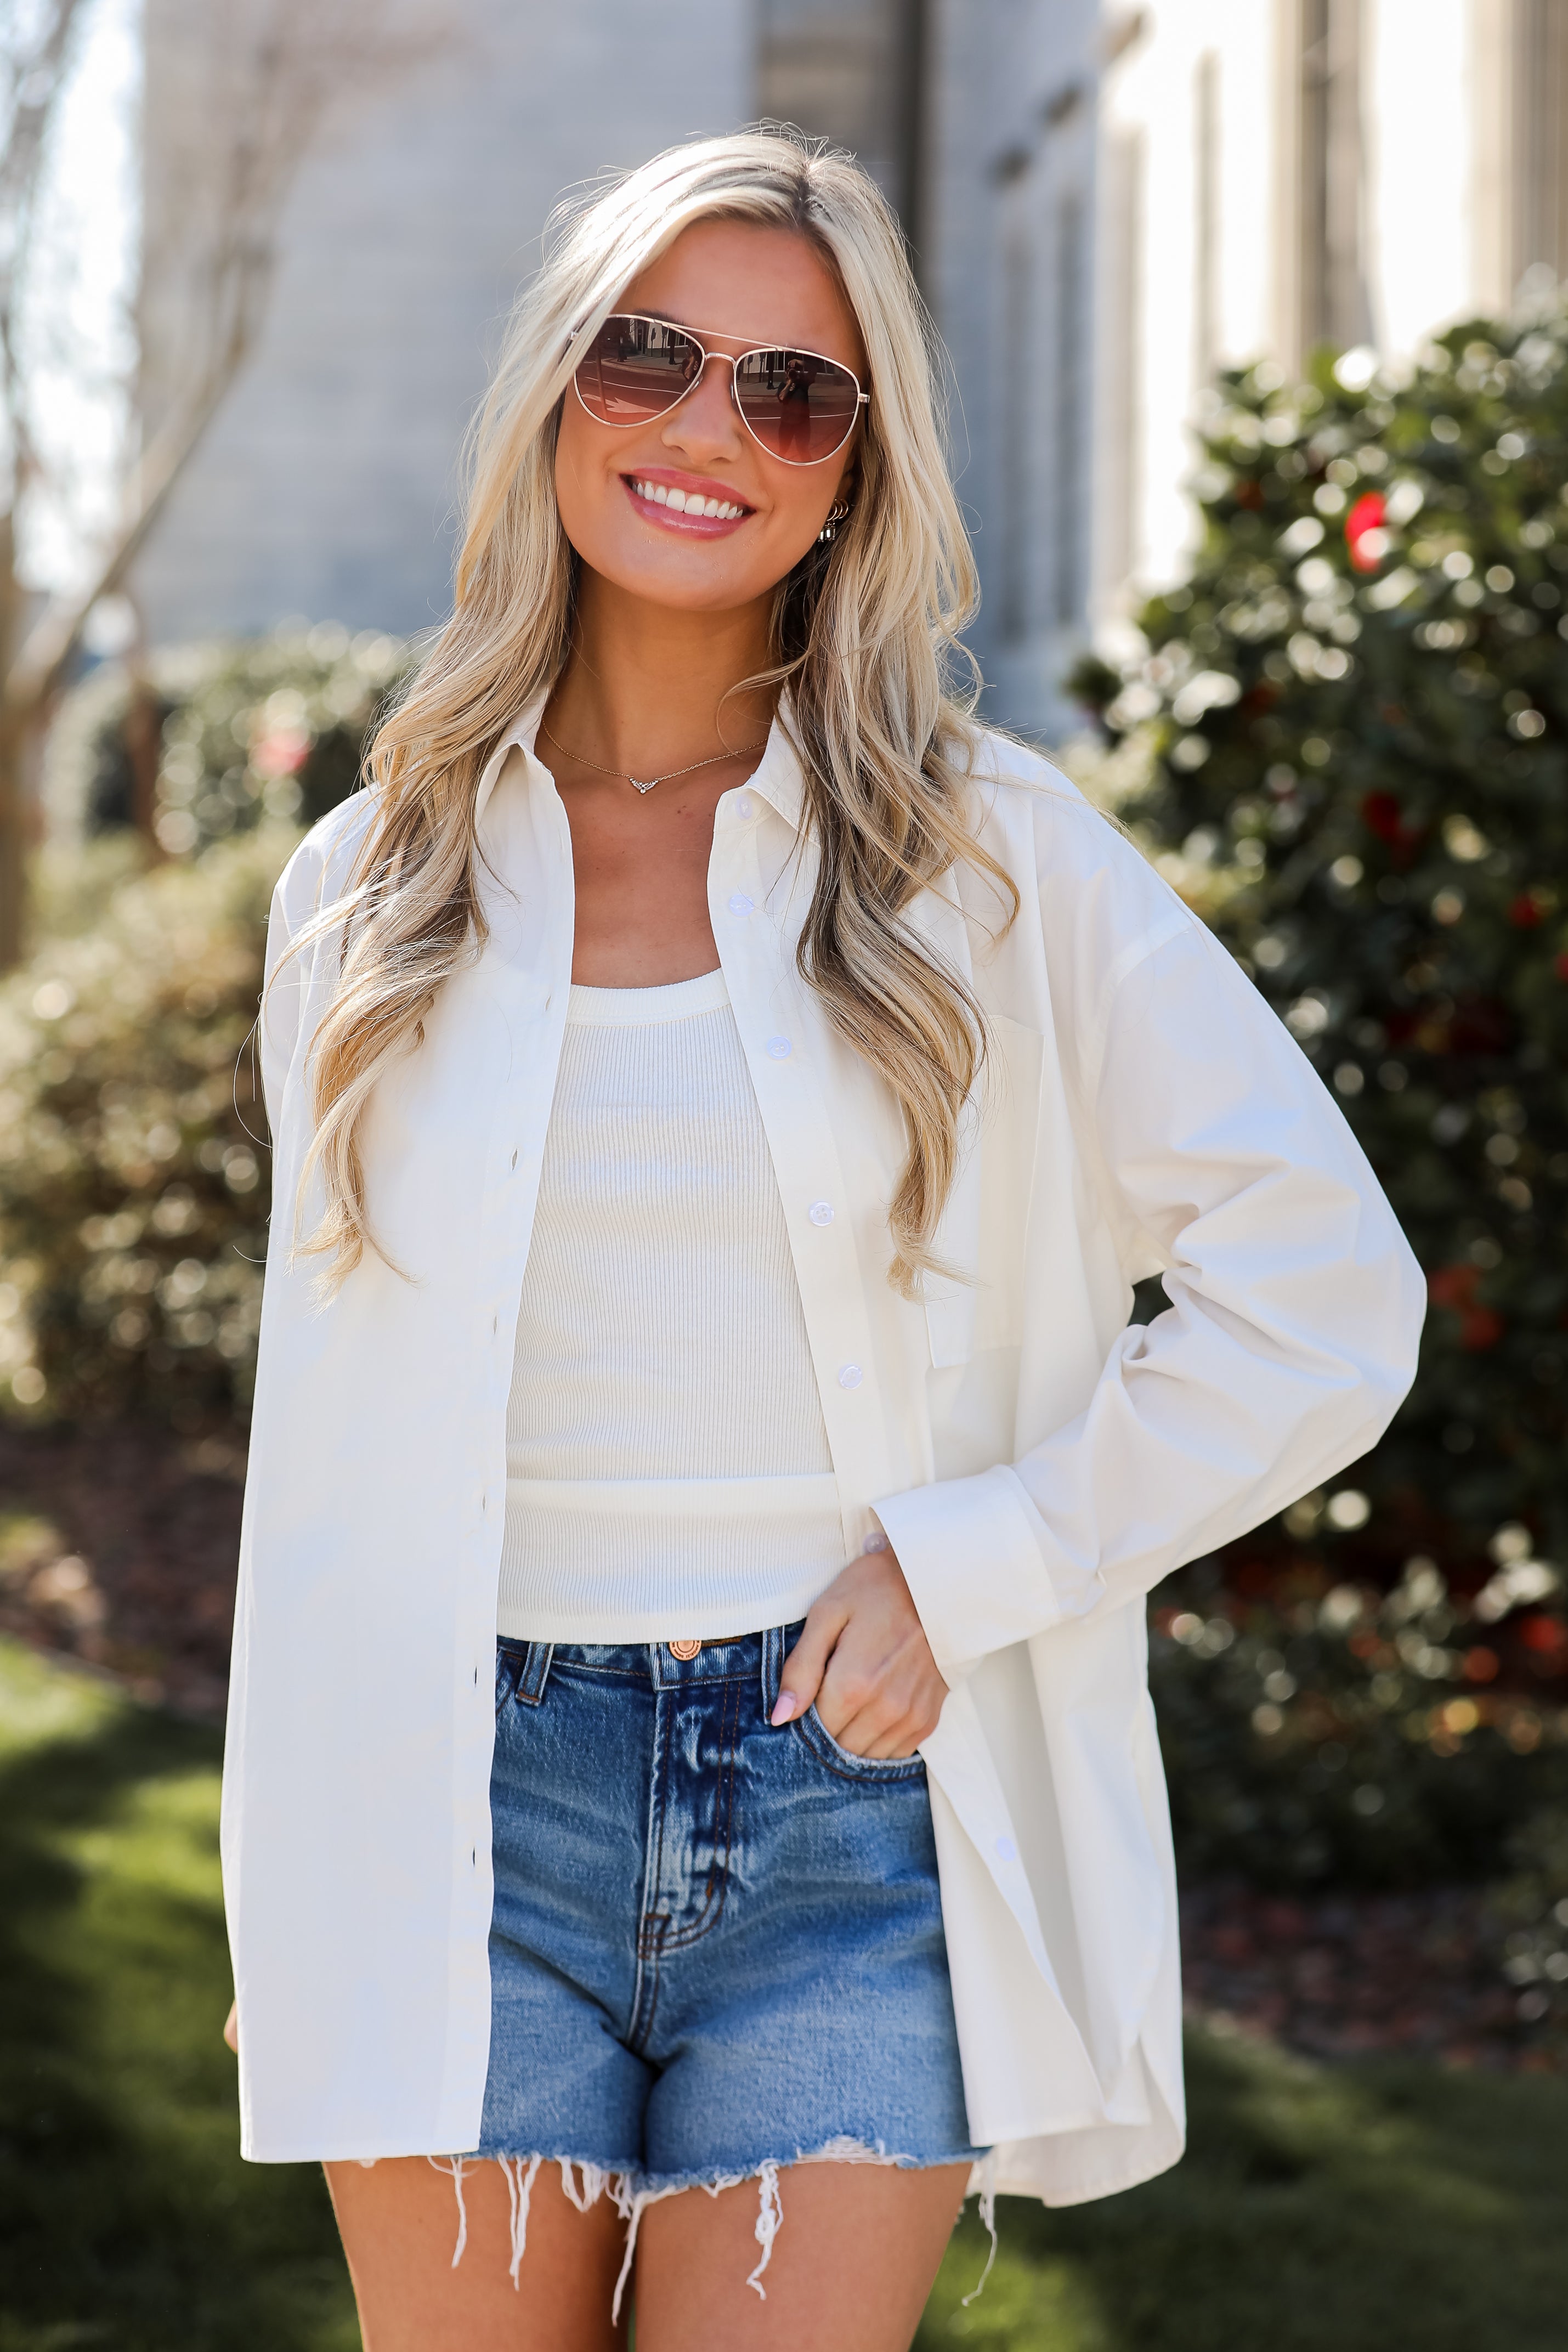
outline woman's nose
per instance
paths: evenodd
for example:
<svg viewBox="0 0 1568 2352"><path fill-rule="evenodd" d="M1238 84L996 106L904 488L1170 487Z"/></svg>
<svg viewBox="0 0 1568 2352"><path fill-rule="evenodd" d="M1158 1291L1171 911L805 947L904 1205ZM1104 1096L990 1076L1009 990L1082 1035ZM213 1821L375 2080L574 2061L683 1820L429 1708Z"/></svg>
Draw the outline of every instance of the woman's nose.
<svg viewBox="0 0 1568 2352"><path fill-rule="evenodd" d="M668 446L690 447L699 444L707 446L737 445L739 421L734 405L731 366L722 355L709 355L697 384L671 413L663 436Z"/></svg>

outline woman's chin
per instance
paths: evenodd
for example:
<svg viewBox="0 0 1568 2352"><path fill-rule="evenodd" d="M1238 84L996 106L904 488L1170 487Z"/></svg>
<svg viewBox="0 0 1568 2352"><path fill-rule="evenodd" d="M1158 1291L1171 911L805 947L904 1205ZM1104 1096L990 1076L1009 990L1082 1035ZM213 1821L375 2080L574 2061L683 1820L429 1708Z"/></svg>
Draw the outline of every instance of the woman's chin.
<svg viewBox="0 0 1568 2352"><path fill-rule="evenodd" d="M770 564L730 558L733 541L690 541L661 548L654 558L648 550L590 544L576 550L587 570L629 597L673 611L698 614L737 611L756 604L771 595L778 576Z"/></svg>

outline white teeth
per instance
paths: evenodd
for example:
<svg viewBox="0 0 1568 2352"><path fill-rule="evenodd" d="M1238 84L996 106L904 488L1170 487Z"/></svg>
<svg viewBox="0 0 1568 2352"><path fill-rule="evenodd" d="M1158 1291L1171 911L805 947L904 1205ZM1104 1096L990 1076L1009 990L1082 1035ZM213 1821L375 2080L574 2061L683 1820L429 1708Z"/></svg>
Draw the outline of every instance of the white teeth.
<svg viewBox="0 0 1568 2352"><path fill-rule="evenodd" d="M734 520L742 516L747 510L743 506L712 498L705 499L696 493L687 493L663 484L643 482L633 478L632 487L637 495L649 502L712 519Z"/></svg>

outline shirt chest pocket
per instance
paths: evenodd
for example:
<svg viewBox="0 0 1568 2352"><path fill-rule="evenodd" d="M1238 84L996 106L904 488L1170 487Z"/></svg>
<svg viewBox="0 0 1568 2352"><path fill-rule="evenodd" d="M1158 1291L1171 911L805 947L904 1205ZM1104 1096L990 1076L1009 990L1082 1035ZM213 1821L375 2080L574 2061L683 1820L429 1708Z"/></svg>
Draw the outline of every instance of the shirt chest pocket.
<svg viewBox="0 0 1568 2352"><path fill-rule="evenodd" d="M936 1239L936 1256L969 1280L934 1279L928 1284L925 1312L932 1365L939 1370L964 1364L981 1352L1019 1347L1023 1337L1024 1295L1020 1278L1035 1174L1044 1045L1040 1034L1000 1014L988 1014L989 1053L976 1097L965 1108L960 1169L946 1207Z"/></svg>

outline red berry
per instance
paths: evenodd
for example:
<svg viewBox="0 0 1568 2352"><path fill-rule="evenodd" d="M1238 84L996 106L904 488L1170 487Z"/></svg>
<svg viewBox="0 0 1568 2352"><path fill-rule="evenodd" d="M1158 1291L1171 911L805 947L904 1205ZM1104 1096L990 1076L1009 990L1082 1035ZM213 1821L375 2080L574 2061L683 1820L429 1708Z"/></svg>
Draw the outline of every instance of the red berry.
<svg viewBox="0 0 1568 2352"><path fill-rule="evenodd" d="M1385 791L1372 791L1364 795L1361 804L1363 823L1379 838L1389 844L1397 843L1403 836L1402 811L1397 797Z"/></svg>
<svg viewBox="0 0 1568 2352"><path fill-rule="evenodd" d="M1380 542L1375 549L1366 543L1371 533L1384 531L1387 504L1382 493L1369 490L1354 502L1346 517L1344 533L1351 562L1354 568L1364 571L1375 570L1385 550Z"/></svg>

